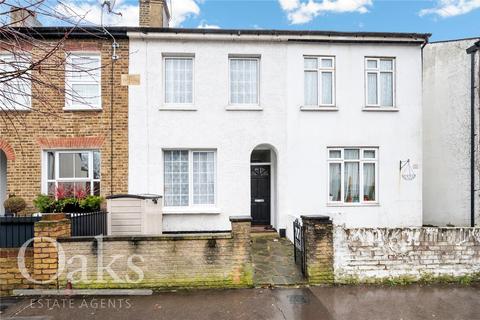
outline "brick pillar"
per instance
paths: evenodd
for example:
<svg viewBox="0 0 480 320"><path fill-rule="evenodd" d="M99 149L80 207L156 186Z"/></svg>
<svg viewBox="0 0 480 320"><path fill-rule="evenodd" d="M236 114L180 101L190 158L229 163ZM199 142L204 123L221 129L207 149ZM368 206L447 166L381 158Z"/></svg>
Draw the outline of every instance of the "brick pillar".
<svg viewBox="0 0 480 320"><path fill-rule="evenodd" d="M307 276L309 284L332 284L334 281L333 258L333 228L332 221L326 216L301 216L305 231L304 236L305 244L306 264Z"/></svg>
<svg viewBox="0 0 480 320"><path fill-rule="evenodd" d="M33 278L38 281L45 281L51 279L57 273L58 267L58 257L57 244L46 238L50 238L55 240L59 237L67 237L71 236L71 229L70 220L66 218L64 213L60 213L56 214L44 214L41 220L35 223L34 228L34 269ZM35 286L38 288L57 288L57 281L53 281L48 284L39 284Z"/></svg>
<svg viewBox="0 0 480 320"><path fill-rule="evenodd" d="M233 248L233 252L235 263L235 268L233 276L233 281L235 285L242 286L253 286L253 269L251 257L251 216L231 216L230 221L232 226Z"/></svg>

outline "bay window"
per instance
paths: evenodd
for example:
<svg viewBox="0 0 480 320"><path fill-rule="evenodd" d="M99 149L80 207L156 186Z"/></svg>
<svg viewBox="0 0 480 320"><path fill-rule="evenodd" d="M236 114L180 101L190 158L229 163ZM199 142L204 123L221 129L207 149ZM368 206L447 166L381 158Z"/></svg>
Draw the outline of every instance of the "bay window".
<svg viewBox="0 0 480 320"><path fill-rule="evenodd" d="M215 151L205 150L164 150L164 199L166 207L210 206L215 206L216 182L216 155Z"/></svg>
<svg viewBox="0 0 480 320"><path fill-rule="evenodd" d="M101 182L100 172L101 164L99 151L79 150L69 151L47 151L45 155L46 159L46 165L44 168L46 176L45 180L46 184L45 189L48 194L58 198L71 197L76 197L80 198L89 195L100 195L100 180Z"/></svg>
<svg viewBox="0 0 480 320"><path fill-rule="evenodd" d="M304 57L304 102L305 106L335 106L335 101L334 87L335 79L335 61L334 57Z"/></svg>
<svg viewBox="0 0 480 320"><path fill-rule="evenodd" d="M99 53L70 53L67 58L66 68L65 93L65 109L101 109L101 57Z"/></svg>
<svg viewBox="0 0 480 320"><path fill-rule="evenodd" d="M377 189L378 183L378 148L328 148L328 159L329 181L328 190L329 194L328 203L343 203L347 204L362 203L374 203L378 202L378 193Z"/></svg>
<svg viewBox="0 0 480 320"><path fill-rule="evenodd" d="M391 58L366 58L365 62L366 66L366 107L394 107L395 103L394 99L395 89L394 85L395 73L395 59Z"/></svg>

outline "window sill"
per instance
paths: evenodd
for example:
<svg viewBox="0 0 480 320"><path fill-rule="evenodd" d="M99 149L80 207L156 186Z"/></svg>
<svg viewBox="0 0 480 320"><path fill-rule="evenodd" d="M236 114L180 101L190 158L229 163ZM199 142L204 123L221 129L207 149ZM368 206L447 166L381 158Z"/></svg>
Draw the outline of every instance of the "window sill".
<svg viewBox="0 0 480 320"><path fill-rule="evenodd" d="M217 215L221 213L221 209L214 207L209 207L205 208L199 207L164 207L163 210L163 214L166 215L197 215L195 214L204 215Z"/></svg>
<svg viewBox="0 0 480 320"><path fill-rule="evenodd" d="M362 111L375 112L397 112L400 110L396 107L382 107L370 106L366 106L362 108Z"/></svg>
<svg viewBox="0 0 480 320"><path fill-rule="evenodd" d="M228 105L225 109L228 111L263 111L263 108L257 105L252 106L246 105L248 106L234 105Z"/></svg>
<svg viewBox="0 0 480 320"><path fill-rule="evenodd" d="M380 205L381 204L377 202L373 202L371 203L327 203L327 207L379 207Z"/></svg>
<svg viewBox="0 0 480 320"><path fill-rule="evenodd" d="M84 112L90 112L88 111L99 112L104 110L100 107L65 107L64 106L63 111L68 112L73 112L77 111Z"/></svg>
<svg viewBox="0 0 480 320"><path fill-rule="evenodd" d="M339 109L338 107L334 106L300 106L300 110L303 111L338 111Z"/></svg>
<svg viewBox="0 0 480 320"><path fill-rule="evenodd" d="M199 109L193 105L164 105L159 108L159 111L196 111Z"/></svg>

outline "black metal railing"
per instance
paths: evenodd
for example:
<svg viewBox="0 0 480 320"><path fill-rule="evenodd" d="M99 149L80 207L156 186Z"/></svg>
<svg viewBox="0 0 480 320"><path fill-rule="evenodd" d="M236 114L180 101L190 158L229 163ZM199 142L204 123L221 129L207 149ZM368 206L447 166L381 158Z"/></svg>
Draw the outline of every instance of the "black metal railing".
<svg viewBox="0 0 480 320"><path fill-rule="evenodd" d="M40 217L0 217L0 248L15 248L20 247L27 241L34 237L34 223L40 220ZM30 246L34 245L32 241L29 245Z"/></svg>
<svg viewBox="0 0 480 320"><path fill-rule="evenodd" d="M0 248L17 248L22 246L27 241L34 237L34 223L42 219L40 217L0 217ZM65 215L71 220L71 236L88 236L107 235L107 211L97 211L99 212L75 213L69 213ZM34 245L32 241L29 245L30 246Z"/></svg>
<svg viewBox="0 0 480 320"><path fill-rule="evenodd" d="M99 212L76 213L71 213L66 215L71 221L71 236L96 236L101 234L106 235L107 233L107 211L97 211Z"/></svg>
<svg viewBox="0 0 480 320"><path fill-rule="evenodd" d="M308 276L307 275L306 268L306 263L305 238L305 230L304 226L300 222L298 218L293 222L294 240L294 256L295 262L300 268L304 277Z"/></svg>

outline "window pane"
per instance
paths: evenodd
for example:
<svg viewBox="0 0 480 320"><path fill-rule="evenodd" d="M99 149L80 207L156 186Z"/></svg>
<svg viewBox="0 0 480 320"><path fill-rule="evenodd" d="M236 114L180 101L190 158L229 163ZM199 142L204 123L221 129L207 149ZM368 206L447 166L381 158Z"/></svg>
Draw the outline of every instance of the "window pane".
<svg viewBox="0 0 480 320"><path fill-rule="evenodd" d="M87 104L93 106L98 106L100 103L100 91L99 93L100 88L98 84L72 84L71 87L70 99L72 100L72 104Z"/></svg>
<svg viewBox="0 0 480 320"><path fill-rule="evenodd" d="M75 166L75 173L74 177L77 178L88 178L88 169L89 171L88 162L89 160L88 153L76 153L74 154Z"/></svg>
<svg viewBox="0 0 480 320"><path fill-rule="evenodd" d="M60 199L71 197L74 197L74 183L72 182L58 182L58 186L55 192L57 198Z"/></svg>
<svg viewBox="0 0 480 320"><path fill-rule="evenodd" d="M330 150L329 153L329 158L337 159L341 158L341 151L339 150Z"/></svg>
<svg viewBox="0 0 480 320"><path fill-rule="evenodd" d="M47 185L47 194L51 196L55 196L55 191L56 187L55 186L55 182L48 182Z"/></svg>
<svg viewBox="0 0 480 320"><path fill-rule="evenodd" d="M393 60L389 59L388 60L384 59L381 59L380 62L380 70L384 71L388 71L393 70Z"/></svg>
<svg viewBox="0 0 480 320"><path fill-rule="evenodd" d="M332 201L341 201L341 164L339 163L334 163L330 164L330 189L329 200Z"/></svg>
<svg viewBox="0 0 480 320"><path fill-rule="evenodd" d="M175 103L184 104L193 102L193 59L179 58L169 58L165 60L165 103Z"/></svg>
<svg viewBox="0 0 480 320"><path fill-rule="evenodd" d="M330 72L322 72L322 104L332 104L333 102L333 74Z"/></svg>
<svg viewBox="0 0 480 320"><path fill-rule="evenodd" d="M317 58L305 58L304 61L304 68L307 69L317 69Z"/></svg>
<svg viewBox="0 0 480 320"><path fill-rule="evenodd" d="M359 162L346 162L344 166L345 170L345 179L344 183L345 191L345 202L349 203L354 202L359 202Z"/></svg>
<svg viewBox="0 0 480 320"><path fill-rule="evenodd" d="M93 183L93 195L95 195L99 196L100 194L100 182L98 181L94 182Z"/></svg>
<svg viewBox="0 0 480 320"><path fill-rule="evenodd" d="M305 105L318 105L318 76L317 72L313 71L307 71L309 72L305 72L305 85L304 89Z"/></svg>
<svg viewBox="0 0 480 320"><path fill-rule="evenodd" d="M73 178L74 176L74 154L72 153L60 153L59 156L59 177L62 178Z"/></svg>
<svg viewBox="0 0 480 320"><path fill-rule="evenodd" d="M345 149L344 151L344 155L345 159L359 159L359 149Z"/></svg>
<svg viewBox="0 0 480 320"><path fill-rule="evenodd" d="M100 179L101 165L101 163L100 152L94 151L93 154L93 178L96 179Z"/></svg>
<svg viewBox="0 0 480 320"><path fill-rule="evenodd" d="M375 157L375 151L373 150L365 150L363 154L363 157L369 159L374 159Z"/></svg>
<svg viewBox="0 0 480 320"><path fill-rule="evenodd" d="M381 105L384 106L393 106L393 74L389 72L384 72L380 73L380 87Z"/></svg>
<svg viewBox="0 0 480 320"><path fill-rule="evenodd" d="M230 101L234 104L258 104L258 59L230 59Z"/></svg>
<svg viewBox="0 0 480 320"><path fill-rule="evenodd" d="M253 150L251 156L251 163L269 163L271 159L270 154L270 150Z"/></svg>
<svg viewBox="0 0 480 320"><path fill-rule="evenodd" d="M164 152L164 184L165 206L188 206L189 202L189 168L188 151L173 150Z"/></svg>
<svg viewBox="0 0 480 320"><path fill-rule="evenodd" d="M322 58L321 60L321 64L322 68L332 68L333 66L333 59L328 59Z"/></svg>
<svg viewBox="0 0 480 320"><path fill-rule="evenodd" d="M364 200L365 201L375 201L375 164L371 163L365 163L363 169L364 183L363 190L364 196L363 194Z"/></svg>
<svg viewBox="0 0 480 320"><path fill-rule="evenodd" d="M193 204L214 204L215 185L215 174L214 170L215 166L214 159L214 152L193 152Z"/></svg>
<svg viewBox="0 0 480 320"><path fill-rule="evenodd" d="M55 178L55 157L53 152L48 152L47 155L47 168L48 166L47 173L47 179L52 180L56 179Z"/></svg>
<svg viewBox="0 0 480 320"><path fill-rule="evenodd" d="M367 73L367 95L368 93L367 103L371 105L375 105L378 104L377 91L377 74L375 73Z"/></svg>
<svg viewBox="0 0 480 320"><path fill-rule="evenodd" d="M367 68L372 69L376 69L377 67L377 60L367 60Z"/></svg>

